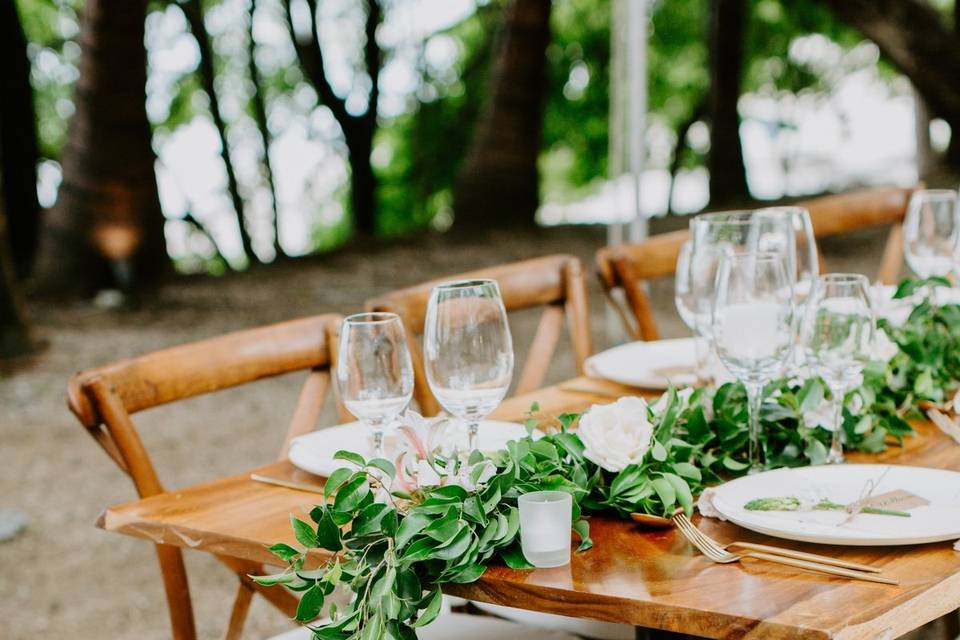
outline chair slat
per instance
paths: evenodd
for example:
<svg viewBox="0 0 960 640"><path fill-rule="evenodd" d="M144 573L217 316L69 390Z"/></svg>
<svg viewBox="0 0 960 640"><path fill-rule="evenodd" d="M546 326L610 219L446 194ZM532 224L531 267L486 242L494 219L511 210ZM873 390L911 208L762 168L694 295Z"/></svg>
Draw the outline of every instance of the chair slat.
<svg viewBox="0 0 960 640"><path fill-rule="evenodd" d="M254 594L254 590L242 582L239 582L231 611L227 629L224 635L224 640L241 640L244 626Z"/></svg>
<svg viewBox="0 0 960 640"><path fill-rule="evenodd" d="M546 375L549 364L563 328L564 320L564 310L562 306L553 304L548 306L543 313L527 355L527 359L516 388L516 394L520 395L540 388Z"/></svg>
<svg viewBox="0 0 960 640"><path fill-rule="evenodd" d="M313 369L308 373L302 389L280 452L278 460L285 459L291 441L297 437L313 431L321 414L330 381L329 371L318 369Z"/></svg>

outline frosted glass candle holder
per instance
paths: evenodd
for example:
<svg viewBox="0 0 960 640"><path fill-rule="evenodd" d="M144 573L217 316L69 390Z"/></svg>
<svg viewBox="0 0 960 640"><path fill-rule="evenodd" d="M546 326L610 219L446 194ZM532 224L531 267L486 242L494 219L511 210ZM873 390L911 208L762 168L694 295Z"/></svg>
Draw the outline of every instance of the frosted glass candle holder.
<svg viewBox="0 0 960 640"><path fill-rule="evenodd" d="M520 522L520 531L522 552L528 562L539 568L559 567L569 563L571 554L572 498L571 494L560 491L542 491L523 494L518 499Z"/></svg>

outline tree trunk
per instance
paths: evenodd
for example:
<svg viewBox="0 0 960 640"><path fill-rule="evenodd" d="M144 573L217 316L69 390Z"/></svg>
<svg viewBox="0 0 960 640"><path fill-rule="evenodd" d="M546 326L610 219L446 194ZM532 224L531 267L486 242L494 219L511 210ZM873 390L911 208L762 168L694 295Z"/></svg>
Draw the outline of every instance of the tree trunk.
<svg viewBox="0 0 960 640"><path fill-rule="evenodd" d="M214 55L205 25L202 6L200 0L186 0L181 6L199 50L199 58L198 71L203 88L208 97L210 114L218 133L221 145L221 157L224 163L227 180L227 188L235 213L241 243L246 259L252 263L258 260L253 248L252 239L247 226L244 213L244 204L239 192L239 187L227 137L226 124L223 118L215 86L216 75L214 65Z"/></svg>
<svg viewBox="0 0 960 640"><path fill-rule="evenodd" d="M30 83L30 64L27 54L27 45L16 8L16 3L9 0L0 4L0 59L6 64L0 76L0 140L0 178L3 184L3 208L7 215L11 260L16 277L23 278L30 274L33 264L37 246L40 221L40 207L37 196L37 170L38 152L32 87Z"/></svg>
<svg viewBox="0 0 960 640"><path fill-rule="evenodd" d="M860 31L874 42L898 70L909 78L924 98L932 113L948 121L955 138L960 128L960 34L943 26L941 14L924 0L820 0L833 10L838 17Z"/></svg>
<svg viewBox="0 0 960 640"><path fill-rule="evenodd" d="M945 159L948 164L954 167L960 167L960 127L954 122L951 127L951 138L945 155ZM960 1L955 0L953 13L954 29L954 34L960 39Z"/></svg>
<svg viewBox="0 0 960 640"><path fill-rule="evenodd" d="M43 229L38 273L46 289L81 290L114 284L126 289L132 288L134 276L140 284L151 282L170 269L164 241L164 218L159 204L150 129L145 110L146 56L144 45L144 28L147 0L88 0L84 3L79 39L81 45L80 72L74 98L75 110L61 157L63 177L56 206L50 211Z"/></svg>
<svg viewBox="0 0 960 640"><path fill-rule="evenodd" d="M0 205L0 359L22 355L32 351L32 345L16 288L16 284L13 271L13 263L11 255L5 213L4 209ZM0 202L5 192L2 180L0 180Z"/></svg>
<svg viewBox="0 0 960 640"><path fill-rule="evenodd" d="M746 0L710 0L708 39L710 84L707 113L710 124L710 149L707 162L711 206L727 206L741 202L749 198L749 193L739 131L740 121L738 111L743 65L743 46L746 22Z"/></svg>
<svg viewBox="0 0 960 640"><path fill-rule="evenodd" d="M532 225L539 202L539 177L537 165L540 150L546 83L546 50L550 37L551 0L515 0L508 8L496 48L489 101L477 122L467 154L454 186L455 223L459 226Z"/></svg>
<svg viewBox="0 0 960 640"><path fill-rule="evenodd" d="M284 255L280 240L280 230L279 207L273 169L270 157L270 150L272 139L269 130L267 112L262 79L256 61L256 43L254 39L253 27L257 4L257 0L251 0L249 12L248 49L248 69L253 88L251 100L254 117L261 138L263 149L263 155L261 163L261 171L270 191L273 217L274 237L274 250L278 258Z"/></svg>
<svg viewBox="0 0 960 640"><path fill-rule="evenodd" d="M351 171L350 198L354 227L356 232L363 235L373 235L376 230L376 195L377 181L371 164L370 155L372 151L372 130L366 131L356 131L348 136L349 160Z"/></svg>

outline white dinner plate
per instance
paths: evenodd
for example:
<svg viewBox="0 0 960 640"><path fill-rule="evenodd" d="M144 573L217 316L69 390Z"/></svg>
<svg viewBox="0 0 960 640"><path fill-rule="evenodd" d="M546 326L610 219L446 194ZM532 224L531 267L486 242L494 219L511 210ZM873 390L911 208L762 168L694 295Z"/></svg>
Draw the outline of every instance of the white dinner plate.
<svg viewBox="0 0 960 640"><path fill-rule="evenodd" d="M960 538L960 473L946 470L896 465L841 464L774 470L743 477L716 487L712 500L713 507L725 518L749 530L786 539L815 543L856 546L903 545L935 542ZM862 498L870 482L876 485L871 495L877 495L897 489L903 489L928 500L929 504L909 509L910 517L858 513L852 517L845 511L748 511L743 507L748 501L759 498L792 496L813 502L824 498L845 505Z"/></svg>
<svg viewBox="0 0 960 640"><path fill-rule="evenodd" d="M292 439L288 452L288 459L298 468L320 476L328 476L339 467L345 466L345 462L332 458L337 451L346 450L357 453L368 459L374 456L369 430L361 422L353 422L323 429ZM521 439L527 435L526 428L518 423L495 421L481 421L478 431L478 447L481 451L490 452L505 448L507 441ZM452 420L445 426L444 437L446 442L455 437L459 448L466 449L467 441L466 425ZM394 459L397 437L395 433L388 431L384 439L385 458ZM539 434L535 430L534 437Z"/></svg>
<svg viewBox="0 0 960 640"><path fill-rule="evenodd" d="M649 341L637 341L617 346L588 358L585 364L585 370L590 377L605 379L630 386L654 389L667 389L670 385L679 386L695 385L697 381L694 372L696 364L695 340L690 338Z"/></svg>

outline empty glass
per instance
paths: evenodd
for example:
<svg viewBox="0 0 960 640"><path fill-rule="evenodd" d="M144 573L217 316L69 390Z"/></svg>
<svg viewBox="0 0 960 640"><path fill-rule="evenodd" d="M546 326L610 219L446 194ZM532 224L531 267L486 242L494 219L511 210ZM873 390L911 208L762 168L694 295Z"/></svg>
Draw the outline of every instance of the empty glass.
<svg viewBox="0 0 960 640"><path fill-rule="evenodd" d="M432 392L447 411L468 424L469 448L475 449L479 422L497 407L506 394L512 379L514 356L509 325L498 285L494 280L478 279L453 282L433 287L428 305L425 325L424 346L426 375Z"/></svg>
<svg viewBox="0 0 960 640"><path fill-rule="evenodd" d="M521 547L524 557L536 567L545 568L562 566L569 563L571 554L572 504L572 495L562 491L540 491L523 494L518 499L520 526Z"/></svg>
<svg viewBox="0 0 960 640"><path fill-rule="evenodd" d="M924 278L935 276L947 276L953 269L954 258L958 247L958 232L960 232L960 205L958 205L958 192L946 189L918 190L912 194L903 226L904 236L904 255L907 263L917 276Z"/></svg>
<svg viewBox="0 0 960 640"><path fill-rule="evenodd" d="M404 410L411 400L414 383L413 370L403 326L398 315L391 313L362 313L346 317L341 326L336 377L341 398L347 409L371 430L375 455L382 458L384 430Z"/></svg>
<svg viewBox="0 0 960 640"><path fill-rule="evenodd" d="M808 364L829 386L833 401L832 443L827 463L843 462L842 435L842 409L845 394L860 384L863 370L870 358L870 350L875 330L875 319L871 304L869 280L864 276L857 274L833 273L819 278L809 302L805 324L804 337Z"/></svg>
<svg viewBox="0 0 960 640"><path fill-rule="evenodd" d="M757 249L763 251L783 252L788 258L788 276L794 284L794 298L797 304L798 318L803 304L809 295L819 274L819 263L817 246L809 210L798 206L766 207L756 211L755 216L782 216L788 220L793 229L793 246L789 246L790 238L770 231L766 233Z"/></svg>
<svg viewBox="0 0 960 640"><path fill-rule="evenodd" d="M709 366L709 334L712 322L712 315L709 301L700 298L693 284L696 278L692 272L694 264L692 258L692 241L687 241L682 246L678 255L675 277L675 304L681 318L693 334L695 342L696 364L695 376L702 384L709 380L708 370Z"/></svg>
<svg viewBox="0 0 960 640"><path fill-rule="evenodd" d="M760 461L759 430L759 417L762 387L768 382L779 375L794 346L792 285L788 277L783 253L753 252L735 253L728 250L721 260L717 280L713 317L713 339L719 357L728 370L745 385L749 402L749 431L748 456L753 470L758 470Z"/></svg>

